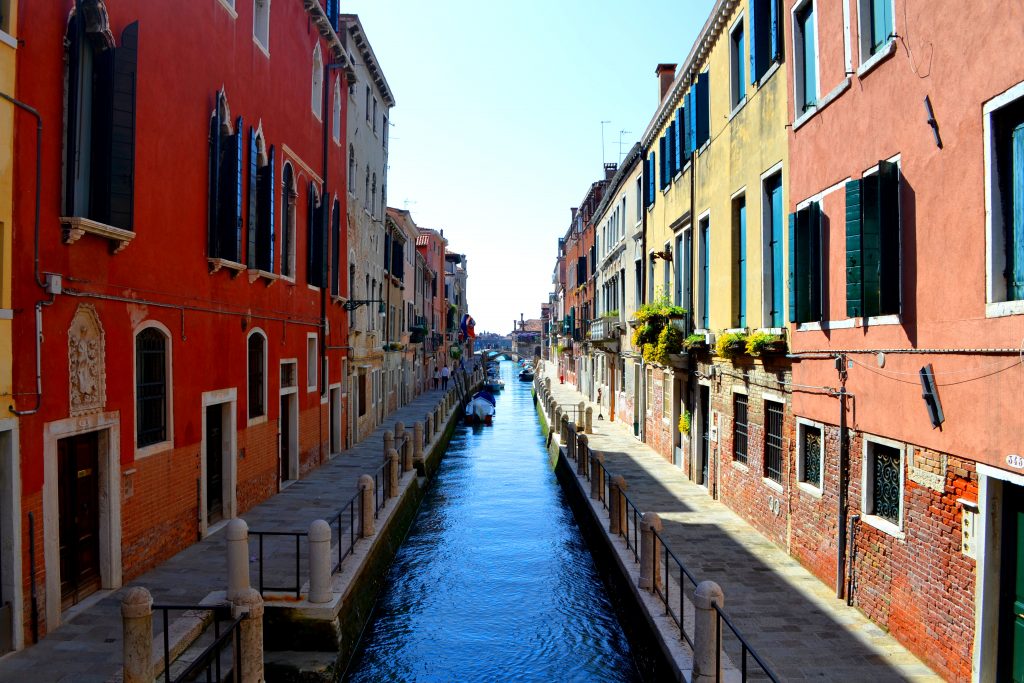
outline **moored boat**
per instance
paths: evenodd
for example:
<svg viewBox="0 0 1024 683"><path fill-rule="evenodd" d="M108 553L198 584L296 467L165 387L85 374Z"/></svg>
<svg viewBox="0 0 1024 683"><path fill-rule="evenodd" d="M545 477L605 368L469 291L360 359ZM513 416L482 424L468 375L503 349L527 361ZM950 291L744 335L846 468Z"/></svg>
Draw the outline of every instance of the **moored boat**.
<svg viewBox="0 0 1024 683"><path fill-rule="evenodd" d="M492 393L485 389L475 393L466 406L465 413L465 418L467 422L478 422L482 424L491 424L496 411L495 409L496 403L495 399Z"/></svg>

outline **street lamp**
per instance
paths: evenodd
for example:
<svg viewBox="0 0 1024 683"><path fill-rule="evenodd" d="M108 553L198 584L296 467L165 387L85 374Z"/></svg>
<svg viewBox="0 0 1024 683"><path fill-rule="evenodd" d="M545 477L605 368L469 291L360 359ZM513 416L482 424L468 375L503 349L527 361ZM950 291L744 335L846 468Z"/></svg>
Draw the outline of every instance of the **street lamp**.
<svg viewBox="0 0 1024 683"><path fill-rule="evenodd" d="M384 301L373 299L367 300L349 300L344 302L343 305L344 310L351 312L364 305L375 303L379 304L378 312L381 317L386 317L386 311Z"/></svg>

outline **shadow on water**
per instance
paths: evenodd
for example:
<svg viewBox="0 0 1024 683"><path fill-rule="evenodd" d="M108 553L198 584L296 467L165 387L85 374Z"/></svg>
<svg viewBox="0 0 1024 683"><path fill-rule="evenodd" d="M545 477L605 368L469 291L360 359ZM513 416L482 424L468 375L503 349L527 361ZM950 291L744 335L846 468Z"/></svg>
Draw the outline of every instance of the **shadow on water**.
<svg viewBox="0 0 1024 683"><path fill-rule="evenodd" d="M537 423L528 382L519 382L515 365L507 360L500 365L506 389L499 395L493 427L458 427L414 523L389 572L387 583L347 674L347 681L640 681L632 653L597 570L551 468Z"/></svg>

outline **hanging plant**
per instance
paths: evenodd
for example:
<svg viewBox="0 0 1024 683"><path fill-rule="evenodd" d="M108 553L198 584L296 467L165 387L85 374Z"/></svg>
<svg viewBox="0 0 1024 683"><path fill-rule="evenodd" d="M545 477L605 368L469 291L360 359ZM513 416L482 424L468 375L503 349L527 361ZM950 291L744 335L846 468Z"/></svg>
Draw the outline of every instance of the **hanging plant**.
<svg viewBox="0 0 1024 683"><path fill-rule="evenodd" d="M691 414L689 410L685 410L680 416L678 423L679 432L683 434L689 434L691 425Z"/></svg>
<svg viewBox="0 0 1024 683"><path fill-rule="evenodd" d="M759 356L778 353L785 353L787 349L786 342L781 336L765 332L758 332L749 336L746 343L746 352L752 356Z"/></svg>
<svg viewBox="0 0 1024 683"><path fill-rule="evenodd" d="M716 354L721 357L731 359L743 355L746 351L747 336L743 333L739 332L725 333L719 336L716 345Z"/></svg>

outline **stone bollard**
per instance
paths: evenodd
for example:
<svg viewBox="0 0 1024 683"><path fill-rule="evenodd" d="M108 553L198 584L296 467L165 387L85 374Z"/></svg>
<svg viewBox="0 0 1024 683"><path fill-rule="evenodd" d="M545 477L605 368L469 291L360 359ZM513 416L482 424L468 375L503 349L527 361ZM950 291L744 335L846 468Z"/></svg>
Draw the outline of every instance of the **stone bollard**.
<svg viewBox="0 0 1024 683"><path fill-rule="evenodd" d="M400 460L403 472L407 471L411 468L411 464L408 469L404 466L407 459L411 462L411 457L409 441L404 423L398 420L395 425L395 436L396 448L399 452Z"/></svg>
<svg viewBox="0 0 1024 683"><path fill-rule="evenodd" d="M372 476L365 474L359 478L359 485L361 492L361 537L366 538L373 536L375 532L374 481Z"/></svg>
<svg viewBox="0 0 1024 683"><path fill-rule="evenodd" d="M400 466L400 462L398 452L393 448L388 454L389 468L388 466L389 487L388 498L398 496Z"/></svg>
<svg viewBox="0 0 1024 683"><path fill-rule="evenodd" d="M553 425L559 430L559 434L561 434L562 411L560 406L556 406L553 413L554 417Z"/></svg>
<svg viewBox="0 0 1024 683"><path fill-rule="evenodd" d="M390 430L386 430L383 435L383 453L386 460L389 452L395 448L395 434Z"/></svg>
<svg viewBox="0 0 1024 683"><path fill-rule="evenodd" d="M152 683L154 678L152 674L152 643L153 639L152 624L152 597L149 591L142 587L132 587L127 590L122 598L121 607L123 630L123 683Z"/></svg>
<svg viewBox="0 0 1024 683"><path fill-rule="evenodd" d="M585 404L583 401L579 401L577 408L578 407L575 418L578 431L584 431L584 416Z"/></svg>
<svg viewBox="0 0 1024 683"><path fill-rule="evenodd" d="M592 418L593 408L589 406L585 408L585 421L584 425L585 429L585 433L589 434L593 434L592 423Z"/></svg>
<svg viewBox="0 0 1024 683"><path fill-rule="evenodd" d="M424 424L418 421L414 423L413 430L413 447L412 452L414 462L423 461L424 439Z"/></svg>
<svg viewBox="0 0 1024 683"><path fill-rule="evenodd" d="M643 514L640 526L641 533L640 552L640 576L638 584L641 589L654 591L656 587L660 586L659 549L655 532L661 532L663 527L659 515L651 510Z"/></svg>
<svg viewBox="0 0 1024 683"><path fill-rule="evenodd" d="M250 588L250 576L248 534L248 524L242 519L236 518L229 521L226 528L227 561L228 575L227 600L233 600L239 595Z"/></svg>
<svg viewBox="0 0 1024 683"><path fill-rule="evenodd" d="M548 377L544 379L544 381L545 385L548 392L550 395L552 383L550 377Z"/></svg>
<svg viewBox="0 0 1024 683"><path fill-rule="evenodd" d="M425 443L430 443L433 439L433 418L432 414L428 413L425 417Z"/></svg>
<svg viewBox="0 0 1024 683"><path fill-rule="evenodd" d="M591 478L590 476L591 487L590 498L597 501L600 497L603 486L602 477L602 470L598 465L603 465L604 459L603 454L591 451L590 470Z"/></svg>
<svg viewBox="0 0 1024 683"><path fill-rule="evenodd" d="M312 522L309 528L307 539L309 548L308 552L310 573L308 599L309 603L320 604L330 602L332 597L331 584L331 527L325 520L317 519Z"/></svg>
<svg viewBox="0 0 1024 683"><path fill-rule="evenodd" d="M264 605L262 597L258 591L251 588L232 601L233 615L244 611L248 613L248 618L242 620L240 624L241 658L241 673L239 680L243 683L264 683L263 625Z"/></svg>
<svg viewBox="0 0 1024 683"><path fill-rule="evenodd" d="M616 475L612 477L611 483L610 500L608 501L609 517L609 530L611 534L616 535L624 533L622 522L623 513L622 515L623 502L621 492L625 486L624 478L620 475Z"/></svg>
<svg viewBox="0 0 1024 683"><path fill-rule="evenodd" d="M567 416L563 415L562 417L560 435L560 444L564 445L568 448L569 430L569 421Z"/></svg>
<svg viewBox="0 0 1024 683"><path fill-rule="evenodd" d="M584 433L577 436L577 474L583 476L586 472L586 460L588 456L588 438Z"/></svg>
<svg viewBox="0 0 1024 683"><path fill-rule="evenodd" d="M718 630L720 625L713 604L724 607L724 595L720 586L713 581L705 580L696 587L693 594L694 614L694 641L693 646L694 663L692 683L709 683L720 679L720 670L716 672L716 666L720 666L720 659L716 650L720 641Z"/></svg>

